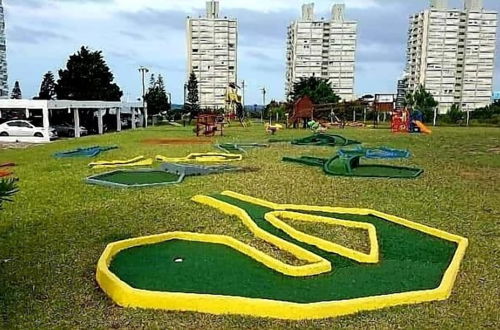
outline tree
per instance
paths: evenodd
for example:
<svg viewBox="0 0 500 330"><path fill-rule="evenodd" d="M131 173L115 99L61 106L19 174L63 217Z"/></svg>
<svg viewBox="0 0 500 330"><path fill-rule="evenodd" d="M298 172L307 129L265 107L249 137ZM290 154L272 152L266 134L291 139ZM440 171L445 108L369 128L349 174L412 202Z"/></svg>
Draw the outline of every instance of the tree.
<svg viewBox="0 0 500 330"><path fill-rule="evenodd" d="M171 107L167 94L165 90L165 86L163 78L160 74L155 82L153 74L150 82L150 86L145 96L145 100L147 103L148 113L152 115L156 115L164 111L169 111Z"/></svg>
<svg viewBox="0 0 500 330"><path fill-rule="evenodd" d="M19 81L16 81L11 94L11 99L22 99L22 92L20 86Z"/></svg>
<svg viewBox="0 0 500 330"><path fill-rule="evenodd" d="M406 106L413 110L418 110L422 112L426 120L429 120L429 118L434 118L434 125L436 120L437 114L437 107L439 104L434 98L432 94L426 90L424 86L420 85L414 93L410 93L406 95L405 100Z"/></svg>
<svg viewBox="0 0 500 330"><path fill-rule="evenodd" d="M44 75L41 85L39 94L37 98L37 99L42 100L50 100L54 99L56 94L55 89L56 89L56 85L53 73L50 71Z"/></svg>
<svg viewBox="0 0 500 330"><path fill-rule="evenodd" d="M462 122L464 118L464 113L460 108L458 104L453 104L449 111L448 110L447 116L450 123L457 124Z"/></svg>
<svg viewBox="0 0 500 330"><path fill-rule="evenodd" d="M188 93L186 103L184 106L185 112L190 114L190 121L198 115L200 111L199 99L198 82L195 74L193 71L190 75L187 87Z"/></svg>
<svg viewBox="0 0 500 330"><path fill-rule="evenodd" d="M337 103L340 101L340 97L336 95L331 86L331 83L326 79L313 76L308 78L302 78L297 82L293 84L292 91L289 93L288 97L290 101L294 102L306 95L310 97L315 104L322 104Z"/></svg>
<svg viewBox="0 0 500 330"><path fill-rule="evenodd" d="M117 84L113 83L114 77L103 58L101 51L91 51L86 47L82 46L80 50L75 54L70 56L65 69L59 70L59 78L56 88L57 99L85 100L119 101L123 94Z"/></svg>

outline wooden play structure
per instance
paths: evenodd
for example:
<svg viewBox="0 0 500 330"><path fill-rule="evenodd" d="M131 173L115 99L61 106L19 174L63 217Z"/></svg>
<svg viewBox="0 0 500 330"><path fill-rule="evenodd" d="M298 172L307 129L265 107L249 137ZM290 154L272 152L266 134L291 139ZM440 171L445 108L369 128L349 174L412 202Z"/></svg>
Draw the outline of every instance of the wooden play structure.
<svg viewBox="0 0 500 330"><path fill-rule="evenodd" d="M223 132L225 123L225 117L217 115L211 114L198 115L196 125L195 132L197 136L214 136L218 135L223 136Z"/></svg>

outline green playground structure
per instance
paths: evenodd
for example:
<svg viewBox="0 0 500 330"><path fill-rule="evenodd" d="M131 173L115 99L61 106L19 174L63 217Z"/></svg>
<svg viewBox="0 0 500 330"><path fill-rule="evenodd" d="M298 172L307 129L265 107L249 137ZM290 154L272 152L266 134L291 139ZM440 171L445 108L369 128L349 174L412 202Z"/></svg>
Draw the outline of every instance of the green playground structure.
<svg viewBox="0 0 500 330"><path fill-rule="evenodd" d="M322 133L317 133L313 135L305 138L290 141L294 145L298 145L321 146L345 146L357 144L362 144L359 141L351 140L339 135L334 135Z"/></svg>
<svg viewBox="0 0 500 330"><path fill-rule="evenodd" d="M304 165L322 167L326 174L334 176L359 177L384 178L394 178L405 179L416 178L423 173L422 169L389 165L373 164L361 164L360 162L361 156L344 156L336 155L329 159L323 158L309 157L307 156L298 158L284 157L282 161L297 163Z"/></svg>

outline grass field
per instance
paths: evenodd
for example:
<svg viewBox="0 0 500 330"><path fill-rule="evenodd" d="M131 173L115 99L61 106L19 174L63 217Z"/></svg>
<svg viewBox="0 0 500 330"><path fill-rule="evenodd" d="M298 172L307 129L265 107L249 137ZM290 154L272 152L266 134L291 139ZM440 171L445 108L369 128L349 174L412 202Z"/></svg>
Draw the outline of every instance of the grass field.
<svg viewBox="0 0 500 330"><path fill-rule="evenodd" d="M364 142L369 146L383 145L411 150L414 156L408 160L398 160L389 163L422 167L426 171L421 178L414 180L363 179L328 177L319 168L299 166L281 162L283 156L329 156L334 151L327 147L297 147L286 144L277 144L268 149L254 149L248 155L241 165L260 168L260 171L188 178L181 185L144 189L123 190L86 185L83 178L101 172L87 168L88 159L53 159L52 153L79 147L117 144L121 148L98 156L97 160L129 159L139 155L153 157L158 154L169 157L181 157L193 152L215 151L210 145L190 145L158 146L140 143L145 139L193 137L190 129L161 127L58 142L23 150L0 150L0 163L13 161L19 164L15 170L21 190L0 214L0 261L0 300L0 325L5 328L137 328L142 327L165 328L354 328L497 328L500 323L500 271L500 128L437 128L432 136L408 135L393 135L387 130L349 129L340 132L347 137ZM291 257L254 238L239 221L190 201L192 195L217 193L226 189L276 202L302 204L370 208L418 222L469 238L470 243L451 297L448 301L397 307L335 319L295 322L235 316L213 316L204 314L125 309L115 306L99 288L94 278L97 260L108 243L122 239L171 231L187 231L230 235L290 262ZM260 125L248 128L230 128L221 142L265 142L268 138ZM279 132L278 138L302 137L310 133L302 129ZM335 237L344 233L333 231L322 235Z"/></svg>

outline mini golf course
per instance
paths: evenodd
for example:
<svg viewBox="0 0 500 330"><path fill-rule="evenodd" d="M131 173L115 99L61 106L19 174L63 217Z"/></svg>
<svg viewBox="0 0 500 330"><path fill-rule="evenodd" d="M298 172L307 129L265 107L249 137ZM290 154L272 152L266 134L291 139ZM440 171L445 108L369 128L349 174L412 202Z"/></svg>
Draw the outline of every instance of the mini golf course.
<svg viewBox="0 0 500 330"><path fill-rule="evenodd" d="M270 146L266 144L252 143L241 143L235 144L231 143L227 143L225 144L217 144L216 147L217 148L226 153L235 154L243 154L248 153L246 149L257 148L267 148Z"/></svg>
<svg viewBox="0 0 500 330"><path fill-rule="evenodd" d="M67 151L55 153L54 156L56 158L67 158L86 157L90 158L98 155L101 153L111 150L118 149L118 147L116 146L103 147L97 146L93 146L95 147L83 148L78 148L74 150Z"/></svg>
<svg viewBox="0 0 500 330"><path fill-rule="evenodd" d="M356 148L350 149L339 149L339 155L344 157L351 156L358 156L369 159L391 159L406 158L410 158L411 154L408 150L403 150L390 148L386 147L368 148L363 147L359 146L354 147Z"/></svg>
<svg viewBox="0 0 500 330"><path fill-rule="evenodd" d="M322 133L317 133L312 136L300 139L294 140L291 143L294 145L318 146L345 146L357 144L361 144L362 143L354 140L351 140L339 135L334 135Z"/></svg>
<svg viewBox="0 0 500 330"><path fill-rule="evenodd" d="M344 156L336 155L329 159L305 156L298 158L284 157L282 161L296 163L303 165L323 167L324 172L328 175L336 176L355 177L387 178L404 179L410 179L419 177L423 173L422 169L407 167L396 166L376 164L361 164L361 156Z"/></svg>
<svg viewBox="0 0 500 330"><path fill-rule="evenodd" d="M121 188L142 188L167 185L182 183L187 176L196 176L231 172L242 171L243 168L228 165L214 166L204 166L185 164L164 163L157 169L123 170L118 170L88 177L85 181L90 184Z"/></svg>
<svg viewBox="0 0 500 330"><path fill-rule="evenodd" d="M243 158L243 156L239 154L219 153L192 153L185 157L179 158L171 158L165 157L160 155L156 156L156 160L159 161L168 163L197 162L203 163L216 162L222 162L241 161Z"/></svg>
<svg viewBox="0 0 500 330"><path fill-rule="evenodd" d="M138 156L138 157L128 160L101 161L89 163L89 167L94 169L111 168L126 167L149 166L153 165L153 159L151 158L146 159L144 156Z"/></svg>
<svg viewBox="0 0 500 330"><path fill-rule="evenodd" d="M218 314L239 314L286 319L312 319L332 317L404 304L409 304L448 299L468 243L467 239L390 215L371 210L277 204L231 192L226 192L213 196L196 196L192 200L238 218L256 236L308 263L300 266L286 264L233 238L225 236L175 232L117 242L108 245L99 261L96 274L99 285L120 306L185 311L194 311ZM302 232L287 224L288 220L320 223L361 229L368 233L370 250L367 254Z"/></svg>
<svg viewBox="0 0 500 330"><path fill-rule="evenodd" d="M184 178L184 176L160 170L151 170L145 169L143 170L118 170L93 176L86 179L86 182L90 184L101 185L111 187L126 188L159 186L180 183Z"/></svg>

